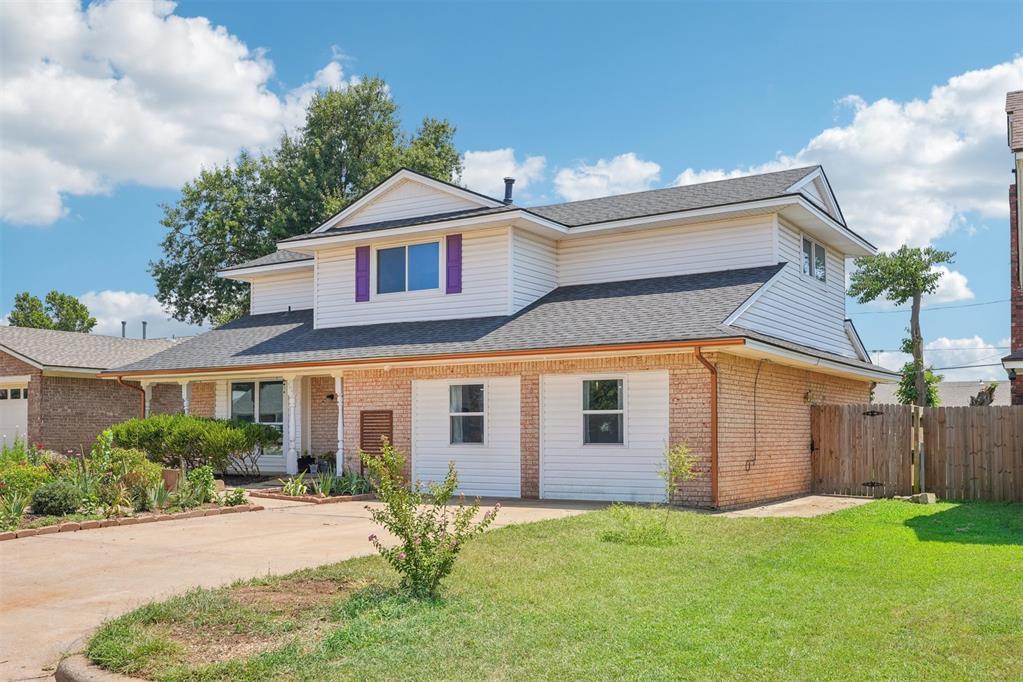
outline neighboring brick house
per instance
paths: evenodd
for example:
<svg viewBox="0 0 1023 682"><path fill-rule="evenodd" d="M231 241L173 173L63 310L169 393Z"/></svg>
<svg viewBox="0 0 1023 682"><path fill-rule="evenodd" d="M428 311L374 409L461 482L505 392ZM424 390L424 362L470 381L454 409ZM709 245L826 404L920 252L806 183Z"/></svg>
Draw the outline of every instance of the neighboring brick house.
<svg viewBox="0 0 1023 682"><path fill-rule="evenodd" d="M138 360L170 347L175 341L164 339L141 340L68 332L18 327L0 326L0 442L10 443L17 437L61 452L89 447L100 432L112 424L141 415L142 395L138 382L120 383L112 377L99 377L99 371ZM160 388L158 401L162 411L181 409L180 393L169 386Z"/></svg>
<svg viewBox="0 0 1023 682"><path fill-rule="evenodd" d="M1012 404L1023 405L1023 212L1020 205L1023 199L1018 190L1020 177L1023 172L1023 91L1015 91L1007 94L1007 104L1008 144L1014 156L1014 166L1015 182L1009 187L1010 235L1011 346L1009 355L1003 359L1003 365L1009 373L1012 387Z"/></svg>
<svg viewBox="0 0 1023 682"><path fill-rule="evenodd" d="M691 505L727 507L803 493L811 486L810 408L814 403L867 403L872 382L893 381L898 375L872 364L845 313L845 259L876 250L847 227L821 167L810 167L708 183L526 209L511 203L511 183L503 202L402 169L311 233L280 242L277 252L220 273L251 284L251 315L104 374L142 383L154 407L157 388L170 383L184 386L185 410L277 425L283 430L282 452L264 456L263 470L295 472L302 452L333 456L339 468L359 470L359 450L377 448L382 433L410 457L408 475L436 481L454 461L465 494L525 498L660 501L665 496L659 473L666 444L687 443L697 459L698 479L683 485L676 499Z"/></svg>

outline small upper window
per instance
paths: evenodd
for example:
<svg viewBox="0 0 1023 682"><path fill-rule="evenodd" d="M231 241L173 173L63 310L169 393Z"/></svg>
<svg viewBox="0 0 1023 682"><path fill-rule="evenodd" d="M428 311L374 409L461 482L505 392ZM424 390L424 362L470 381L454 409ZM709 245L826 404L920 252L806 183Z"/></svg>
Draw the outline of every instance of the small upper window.
<svg viewBox="0 0 1023 682"><path fill-rule="evenodd" d="M450 440L452 444L474 443L479 444L484 443L485 410L484 406L485 388L483 384L468 384L466 385L450 385L449 390L449 408Z"/></svg>
<svg viewBox="0 0 1023 682"><path fill-rule="evenodd" d="M8 397L8 390L6 389L0 389L0 400L6 400Z"/></svg>
<svg viewBox="0 0 1023 682"><path fill-rule="evenodd" d="M15 400L21 400L21 388L15 388L10 390L10 399Z"/></svg>
<svg viewBox="0 0 1023 682"><path fill-rule="evenodd" d="M439 242L424 243L377 250L377 290L379 294L435 289L439 287L440 255L440 247Z"/></svg>
<svg viewBox="0 0 1023 682"><path fill-rule="evenodd" d="M802 269L804 274L814 278L822 282L826 282L826 249L820 244L807 237L803 237L802 242Z"/></svg>
<svg viewBox="0 0 1023 682"><path fill-rule="evenodd" d="M623 381L619 379L583 380L583 428L585 444L624 444L624 434Z"/></svg>

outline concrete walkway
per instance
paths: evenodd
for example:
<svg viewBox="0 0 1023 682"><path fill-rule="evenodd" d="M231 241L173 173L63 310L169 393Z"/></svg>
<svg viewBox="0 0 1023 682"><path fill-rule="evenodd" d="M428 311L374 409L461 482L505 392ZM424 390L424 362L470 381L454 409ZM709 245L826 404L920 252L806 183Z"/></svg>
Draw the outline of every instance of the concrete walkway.
<svg viewBox="0 0 1023 682"><path fill-rule="evenodd" d="M164 598L196 586L217 586L237 580L269 574L281 574L374 552L366 536L380 530L370 519L363 502L318 505L253 499L268 508L261 512L39 536L0 543L0 680L48 679L62 654L81 648L87 636L103 621L154 599ZM605 506L591 503L563 503L513 500L503 501L495 526L570 516Z"/></svg>
<svg viewBox="0 0 1023 682"><path fill-rule="evenodd" d="M750 517L775 517L810 518L862 505L874 500L867 498L834 496L826 495L808 495L800 497L722 513L723 516L735 518Z"/></svg>

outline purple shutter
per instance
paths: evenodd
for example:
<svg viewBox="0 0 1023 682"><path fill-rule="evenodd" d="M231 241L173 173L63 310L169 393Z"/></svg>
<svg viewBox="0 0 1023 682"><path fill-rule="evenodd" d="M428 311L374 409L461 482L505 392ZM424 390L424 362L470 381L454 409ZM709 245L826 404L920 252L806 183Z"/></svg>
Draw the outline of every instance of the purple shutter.
<svg viewBox="0 0 1023 682"><path fill-rule="evenodd" d="M462 293L462 234L453 234L446 237L446 294Z"/></svg>
<svg viewBox="0 0 1023 682"><path fill-rule="evenodd" d="M370 246L360 246L355 249L356 268L355 279L355 302L368 301L370 297Z"/></svg>

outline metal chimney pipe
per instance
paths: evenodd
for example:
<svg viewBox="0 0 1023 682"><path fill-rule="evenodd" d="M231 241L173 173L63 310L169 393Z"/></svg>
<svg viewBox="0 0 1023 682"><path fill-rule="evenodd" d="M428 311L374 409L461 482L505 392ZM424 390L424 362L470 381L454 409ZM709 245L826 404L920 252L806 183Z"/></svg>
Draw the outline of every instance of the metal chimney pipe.
<svg viewBox="0 0 1023 682"><path fill-rule="evenodd" d="M515 179L511 177L504 177L505 189L505 193L503 202L506 204L511 204L512 202L513 186L515 182Z"/></svg>
<svg viewBox="0 0 1023 682"><path fill-rule="evenodd" d="M147 321L143 320L141 324L142 324L142 339L146 339L147 337Z"/></svg>
<svg viewBox="0 0 1023 682"><path fill-rule="evenodd" d="M121 334L122 338L126 338L126 328L127 322L125 321L121 321Z"/></svg>

